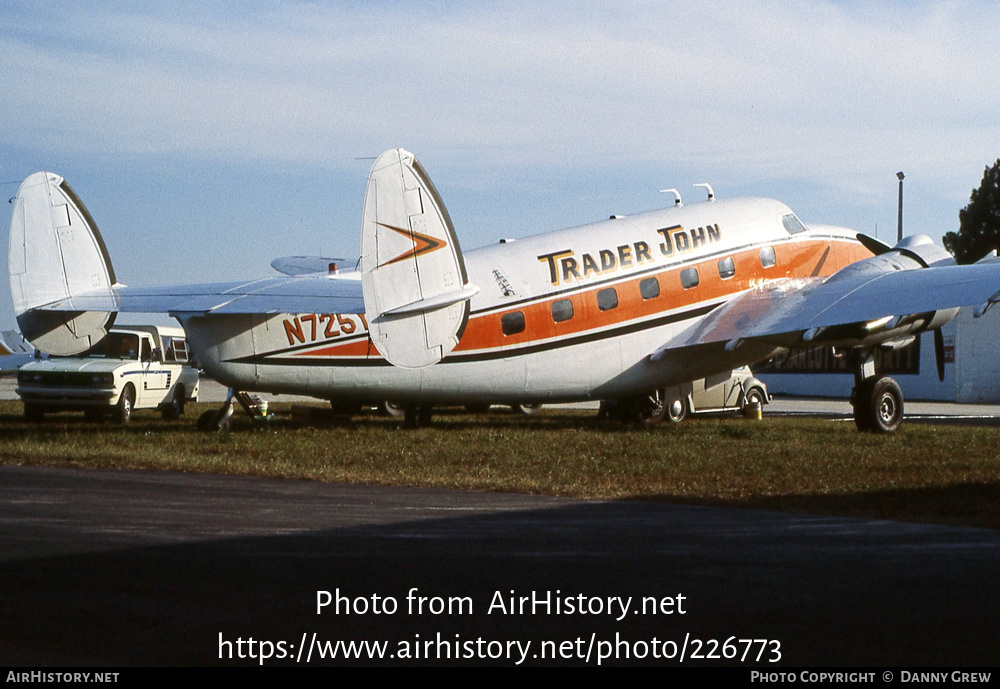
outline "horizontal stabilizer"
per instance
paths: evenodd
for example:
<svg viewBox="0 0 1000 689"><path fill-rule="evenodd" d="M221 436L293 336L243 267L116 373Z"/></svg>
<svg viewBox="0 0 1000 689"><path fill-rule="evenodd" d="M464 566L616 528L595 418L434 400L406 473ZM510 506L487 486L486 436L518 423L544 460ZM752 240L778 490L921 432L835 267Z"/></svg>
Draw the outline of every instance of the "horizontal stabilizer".
<svg viewBox="0 0 1000 689"><path fill-rule="evenodd" d="M467 287L460 290L417 301L410 304L402 305L384 313L383 316L397 316L415 313L424 313L465 301L472 298L479 290L475 287Z"/></svg>
<svg viewBox="0 0 1000 689"><path fill-rule="evenodd" d="M470 299L479 289L469 284L463 258L449 215L430 179L412 153L394 148L378 157L369 176L362 225L361 267L363 296L372 342L385 359L394 365L406 368L417 368L437 363L456 346L468 319Z"/></svg>
<svg viewBox="0 0 1000 689"><path fill-rule="evenodd" d="M85 351L102 339L113 322L117 303L112 287L115 277L104 242L90 214L64 179L52 173L38 172L28 177L21 185L15 198L9 233L9 277L14 308L20 330L38 349L51 354L70 355ZM102 308L92 312L73 303L73 297L79 294L87 294L91 300L99 302ZM60 311L42 311L36 310L56 302L63 303Z"/></svg>
<svg viewBox="0 0 1000 689"><path fill-rule="evenodd" d="M276 271L291 276L329 274L337 274L342 268L347 259L316 256L287 256L273 259L270 264Z"/></svg>

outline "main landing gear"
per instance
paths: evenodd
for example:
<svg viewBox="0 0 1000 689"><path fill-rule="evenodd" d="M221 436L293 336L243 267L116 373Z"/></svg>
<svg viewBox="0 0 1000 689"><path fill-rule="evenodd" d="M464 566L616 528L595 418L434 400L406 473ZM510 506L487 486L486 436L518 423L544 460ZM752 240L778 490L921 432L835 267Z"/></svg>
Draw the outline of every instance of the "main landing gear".
<svg viewBox="0 0 1000 689"><path fill-rule="evenodd" d="M887 433L895 432L903 421L903 396L899 385L891 378L886 376L880 377L875 374L874 360L869 350L852 354L855 381L855 385L852 391L851 402L854 412L854 418L857 429L862 432Z"/></svg>
<svg viewBox="0 0 1000 689"><path fill-rule="evenodd" d="M645 426L655 426L667 420L673 423L683 421L688 415L687 399L667 390L655 390L645 395L621 399L602 400L597 419L606 419Z"/></svg>

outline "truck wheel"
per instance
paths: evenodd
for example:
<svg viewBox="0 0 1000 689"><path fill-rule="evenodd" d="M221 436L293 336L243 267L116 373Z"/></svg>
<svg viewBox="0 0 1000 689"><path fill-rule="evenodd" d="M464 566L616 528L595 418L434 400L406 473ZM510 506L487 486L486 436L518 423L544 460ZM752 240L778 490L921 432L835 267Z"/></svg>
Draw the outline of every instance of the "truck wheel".
<svg viewBox="0 0 1000 689"><path fill-rule="evenodd" d="M182 385L178 385L175 389L174 393L170 401L166 405L161 408L161 415L164 420L176 420L183 414L185 397L184 394L184 389Z"/></svg>
<svg viewBox="0 0 1000 689"><path fill-rule="evenodd" d="M687 398L679 398L670 401L666 406L666 418L673 423L680 423L688 416L688 409Z"/></svg>
<svg viewBox="0 0 1000 689"><path fill-rule="evenodd" d="M756 403L762 410L765 403L765 396L763 392L760 388L754 387L749 390L746 394L744 409L751 407Z"/></svg>
<svg viewBox="0 0 1000 689"><path fill-rule="evenodd" d="M134 407L135 397L134 389L130 383L124 389L119 399L116 409L116 413L117 421L123 425L129 424Z"/></svg>

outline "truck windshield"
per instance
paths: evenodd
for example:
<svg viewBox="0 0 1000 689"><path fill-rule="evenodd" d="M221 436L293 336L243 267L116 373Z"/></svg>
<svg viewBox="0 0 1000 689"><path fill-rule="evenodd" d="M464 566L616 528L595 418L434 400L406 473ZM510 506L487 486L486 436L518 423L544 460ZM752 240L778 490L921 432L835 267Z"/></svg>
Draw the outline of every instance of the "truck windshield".
<svg viewBox="0 0 1000 689"><path fill-rule="evenodd" d="M82 355L83 357L96 358L124 359L133 360L138 359L139 345L139 339L137 335L120 333L110 333L107 337Z"/></svg>

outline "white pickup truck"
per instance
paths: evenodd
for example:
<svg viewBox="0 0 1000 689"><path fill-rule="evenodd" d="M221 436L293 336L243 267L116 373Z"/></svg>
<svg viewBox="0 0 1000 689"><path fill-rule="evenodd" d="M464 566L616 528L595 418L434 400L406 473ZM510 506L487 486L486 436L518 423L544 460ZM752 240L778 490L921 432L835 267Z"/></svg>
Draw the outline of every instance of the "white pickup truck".
<svg viewBox="0 0 1000 689"><path fill-rule="evenodd" d="M193 366L184 331L176 327L144 326L129 326L112 329L104 339L88 351L78 356L51 358L26 364L18 370L16 391L23 401L25 417L32 421L40 421L46 412L65 411L84 411L88 420L97 421L110 411L121 424L128 423L134 409L158 408L165 419L174 419L183 413L186 402L197 401L199 389L199 371Z"/></svg>

